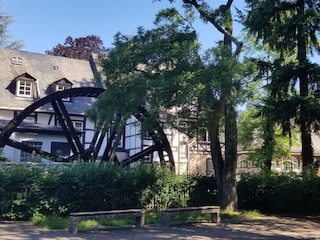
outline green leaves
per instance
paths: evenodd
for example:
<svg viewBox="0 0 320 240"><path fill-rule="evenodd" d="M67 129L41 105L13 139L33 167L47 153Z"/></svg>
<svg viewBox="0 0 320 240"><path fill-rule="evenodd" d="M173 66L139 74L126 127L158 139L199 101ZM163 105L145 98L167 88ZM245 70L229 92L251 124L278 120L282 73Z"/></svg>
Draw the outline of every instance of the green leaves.
<svg viewBox="0 0 320 240"><path fill-rule="evenodd" d="M195 33L188 22L184 19L173 9L160 12L157 19L157 27L152 30L139 29L136 35L130 37L119 34L115 37L114 48L109 51L108 58L100 60L108 80L104 83L107 89L89 112L89 116L96 120L101 127L113 122L115 111L125 119L136 112L138 106L145 106L154 118L163 120L175 127L188 133L194 131L197 124L201 127L206 127L212 119L212 113L216 107L217 102L225 100L221 97L229 88L236 99L240 99L245 88L243 76L249 74L248 65L242 65L233 57L228 49L222 46L217 48L208 50L202 57L199 52L199 44ZM161 20L167 20L163 25Z"/></svg>
<svg viewBox="0 0 320 240"><path fill-rule="evenodd" d="M13 220L27 220L35 214L47 216L66 216L72 211L86 211L118 209L122 209L147 207L152 201L156 201L165 207L170 206L186 206L188 200L190 199L188 194L190 189L194 186L194 181L185 176L176 176L169 168L161 167L162 168L142 164L133 168L125 168L112 164L108 164L86 163L88 164L78 164L59 167L51 166L45 168L41 165L34 168L27 165L19 165L1 166L0 171L0 219ZM183 200L178 197L184 196Z"/></svg>
<svg viewBox="0 0 320 240"><path fill-rule="evenodd" d="M319 22L320 18L319 11L314 7L315 1L302 1L306 3L303 12L299 11L298 1L286 1L270 0L266 1L250 0L246 1L248 9L246 17L244 21L244 24L249 31L251 33L259 39L263 39L264 43L268 43L272 49L291 52L296 48L297 44L298 33L297 29L299 25L304 26L302 35L308 43L309 49L315 48L319 52L319 47L317 41L317 32L319 32Z"/></svg>
<svg viewBox="0 0 320 240"><path fill-rule="evenodd" d="M304 166L311 165L313 160L313 151L311 139L311 128L318 129L318 111L314 103L313 93L319 89L319 75L315 73L317 68L308 59L314 50L319 51L319 46L317 38L319 34L319 24L320 14L318 6L318 1L306 1L302 0L290 1L269 0L265 1L253 0L246 0L248 8L247 15L243 22L249 32L255 37L258 42L261 41L267 45L277 54L273 61L265 64L260 64L261 69L259 77L264 77L267 81L267 97L264 110L270 122L274 122L281 123L282 129L290 135L292 129L296 124L300 124L300 128L302 143L302 157Z"/></svg>
<svg viewBox="0 0 320 240"><path fill-rule="evenodd" d="M238 185L239 203L240 209L258 209L261 211L283 213L314 213L319 212L320 208L318 199L319 197L320 178L315 176L313 177L306 177L302 179L300 177L284 175L271 175L262 173L262 174L242 176Z"/></svg>
<svg viewBox="0 0 320 240"><path fill-rule="evenodd" d="M11 16L6 13L1 11L1 6L0 8L0 47L2 48L19 49L23 47L23 42L21 41L10 41L11 37L8 33L8 27L13 21L13 20L12 16Z"/></svg>
<svg viewBox="0 0 320 240"><path fill-rule="evenodd" d="M97 121L100 126L104 126L110 124L114 119L114 113L118 113L125 119L136 112L139 106L147 106L148 111L157 118L162 117L167 118L173 117L164 111L173 107L180 107L184 108L185 104L195 99L192 90L195 87L190 84L198 74L199 68L202 64L199 57L198 52L199 45L196 40L196 34L190 27L189 23L185 21L172 9L160 12L157 19L157 28L150 30L146 30L139 28L136 35L130 37L119 34L115 36L114 48L109 51L108 58L100 60L107 77L105 84L107 90L88 113L90 117ZM159 19L166 19L170 24L160 24Z"/></svg>

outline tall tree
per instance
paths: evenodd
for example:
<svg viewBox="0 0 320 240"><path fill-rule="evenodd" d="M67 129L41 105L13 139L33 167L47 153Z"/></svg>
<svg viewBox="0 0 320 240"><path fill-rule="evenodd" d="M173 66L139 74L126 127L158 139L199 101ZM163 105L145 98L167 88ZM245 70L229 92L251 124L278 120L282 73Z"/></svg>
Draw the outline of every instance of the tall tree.
<svg viewBox="0 0 320 240"><path fill-rule="evenodd" d="M44 52L48 55L50 55L60 56L77 59L88 60L90 57L92 53L103 55L107 52L100 37L93 35L89 35L85 37L76 38L74 39L70 36L67 37L63 45L59 44L51 50L48 50Z"/></svg>
<svg viewBox="0 0 320 240"><path fill-rule="evenodd" d="M167 9L159 13L155 21L157 28L147 31L140 27L137 34L131 37L119 34L115 36L114 48L110 49L107 58L100 61L107 77L106 91L89 112L89 116L102 126L113 122L115 111L125 118L127 118L136 111L138 106L143 105L155 119L163 119L167 125L172 126L193 137L200 131L204 129L209 131L211 138L212 159L219 161L215 168L216 174L219 178L219 194L221 198L221 204L223 208L236 208L235 177L235 165L237 157L235 156L226 163L223 157L220 141L221 125L225 118L227 102L234 107L242 93L241 88L245 86L239 81L243 79L245 69L230 52L230 48L223 45L207 50L204 55L200 55L196 32L190 22L193 14L191 11L187 17L182 16L174 9ZM237 136L236 132L228 130L232 137L236 140ZM236 118L235 111L231 111L232 114L226 116ZM143 123L148 128L147 121Z"/></svg>
<svg viewBox="0 0 320 240"><path fill-rule="evenodd" d="M219 127L217 122L209 128L209 130L211 145L212 158L215 170L218 186L220 186L221 197L220 201L223 208L234 210L237 204L236 185L237 144L237 115L235 101L235 97L231 87L233 82L232 75L228 75L224 73L224 78L222 81L226 82L227 87L223 90L220 103L220 116L225 118L225 130L225 154L223 159L222 154L217 154L220 145L219 134ZM233 20L231 12L231 7L233 3L233 0L227 0L225 5L216 6L216 9L210 7L207 1L197 0L182 0L182 2L187 9L192 8L196 9L203 21L210 24L222 34L224 48L229 49L228 55L237 58L241 51L243 43L233 36ZM234 43L236 47L234 53L232 53L232 43ZM170 2L174 2L174 0L170 0Z"/></svg>
<svg viewBox="0 0 320 240"><path fill-rule="evenodd" d="M316 94L320 87L319 66L310 62L310 56L315 50L318 54L320 50L317 38L320 28L320 21L319 2L311 0L283 1L277 0L268 0L264 1L252 0L246 0L248 11L244 23L250 33L254 35L257 40L269 45L271 49L280 52L280 57L268 64L269 70L272 69L271 81L269 85L270 93L267 106L274 118L281 123L284 129L289 131L293 124L299 124L301 136L303 167L311 167L313 163L313 150L311 137L313 125L318 130L319 112ZM294 56L294 60L284 58L289 55Z"/></svg>
<svg viewBox="0 0 320 240"><path fill-rule="evenodd" d="M271 119L265 117L263 111L259 108L255 106L251 106L246 109L240 116L238 121L239 139L239 144L241 145L241 149L249 152L249 160L253 162L255 166L260 167L267 173L271 171L272 160L276 161L279 160L283 157L290 156L291 154L291 147L297 147L301 146L298 137L297 131L292 130L292 137L283 134L281 129L279 125L274 123L271 127L269 121Z"/></svg>
<svg viewBox="0 0 320 240"><path fill-rule="evenodd" d="M19 49L24 46L23 45L22 41L10 41L11 36L8 33L8 25L10 25L13 21L12 16L11 16L6 13L1 11L1 6L0 8L0 47L2 48Z"/></svg>

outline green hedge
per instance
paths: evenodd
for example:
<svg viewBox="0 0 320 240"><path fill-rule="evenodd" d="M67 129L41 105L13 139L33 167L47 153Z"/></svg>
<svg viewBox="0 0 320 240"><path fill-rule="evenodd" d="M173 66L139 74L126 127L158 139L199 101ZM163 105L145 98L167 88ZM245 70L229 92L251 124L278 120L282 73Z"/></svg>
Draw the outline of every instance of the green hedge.
<svg viewBox="0 0 320 240"><path fill-rule="evenodd" d="M306 176L302 177L291 175L287 175L265 174L261 173L256 175L243 175L240 182L238 184L238 208L244 210L251 210L255 209L264 212L289 213L320 213L320 178L316 176Z"/></svg>
<svg viewBox="0 0 320 240"><path fill-rule="evenodd" d="M15 166L5 166L0 168L0 211L2 219L26 219L31 217L38 206L34 203L38 203L43 196L40 188L40 184L42 180L43 172L38 168L34 168L24 165L17 165Z"/></svg>
<svg viewBox="0 0 320 240"><path fill-rule="evenodd" d="M66 166L41 166L37 165L31 166L26 164L16 165L0 165L0 219L5 220L27 220L35 214L58 216L67 216L69 212L134 208L143 208L147 209L151 203L162 207L177 207L186 206L190 203L196 203L189 196L197 196L193 193L200 190L197 183L198 179L184 176L177 176L165 168L158 168L146 165L142 165L134 168L125 168L110 164L99 164L91 163L89 164L73 164ZM209 187L200 187L200 188L205 189Z"/></svg>

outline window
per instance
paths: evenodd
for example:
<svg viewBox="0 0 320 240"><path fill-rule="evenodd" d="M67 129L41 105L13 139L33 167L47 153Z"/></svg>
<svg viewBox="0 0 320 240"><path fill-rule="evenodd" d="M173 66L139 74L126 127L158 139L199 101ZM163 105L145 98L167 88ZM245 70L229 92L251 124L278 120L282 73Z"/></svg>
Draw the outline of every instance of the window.
<svg viewBox="0 0 320 240"><path fill-rule="evenodd" d="M56 87L56 92L61 91L68 90L66 89L72 88L70 87L72 86L68 85L57 84ZM67 98L62 98L63 101L70 101L70 97L65 97Z"/></svg>
<svg viewBox="0 0 320 240"><path fill-rule="evenodd" d="M70 120L72 121L72 124L75 130L79 132L82 132L83 130L83 122L81 121ZM55 119L55 126L60 126L61 128L61 125L57 117Z"/></svg>
<svg viewBox="0 0 320 240"><path fill-rule="evenodd" d="M188 147L186 142L180 142L179 151L180 153L180 157L183 158L187 158L188 151Z"/></svg>
<svg viewBox="0 0 320 240"><path fill-rule="evenodd" d="M21 153L20 157L21 161L29 161L34 162L39 160L39 156L38 156L34 153L24 152L26 151L21 151ZM32 148L40 150L42 146L42 142L30 141L23 141L22 143L27 145Z"/></svg>
<svg viewBox="0 0 320 240"><path fill-rule="evenodd" d="M272 163L271 169L278 172L292 172L301 173L302 169L298 162L298 161L295 157L291 156L287 157L282 157L279 161L273 160Z"/></svg>
<svg viewBox="0 0 320 240"><path fill-rule="evenodd" d="M23 64L22 63L22 58L20 57L12 57L11 60L12 64L19 65Z"/></svg>
<svg viewBox="0 0 320 240"><path fill-rule="evenodd" d="M17 96L22 97L27 97L32 98L33 82L29 80L26 80L18 79L17 84Z"/></svg>
<svg viewBox="0 0 320 240"><path fill-rule="evenodd" d="M38 90L37 85L38 83L36 79L26 72L26 73L23 74L18 76L12 80L7 88L11 93L18 97L29 98L37 98L40 96Z"/></svg>
<svg viewBox="0 0 320 240"><path fill-rule="evenodd" d="M70 148L68 143L64 142L52 142L51 145L51 153L57 156L62 157L66 157L70 156Z"/></svg>
<svg viewBox="0 0 320 240"><path fill-rule="evenodd" d="M76 131L83 131L83 123L79 121L73 121L73 125Z"/></svg>
<svg viewBox="0 0 320 240"><path fill-rule="evenodd" d="M62 91L70 88L70 86L64 85L56 85L56 91Z"/></svg>
<svg viewBox="0 0 320 240"><path fill-rule="evenodd" d="M299 169L298 160L294 157L282 157L281 161L280 162L280 167L282 171L288 172L295 171L299 171Z"/></svg>
<svg viewBox="0 0 320 240"><path fill-rule="evenodd" d="M209 135L207 130L203 129L201 129L198 133L198 137L197 135L198 141L210 142L209 141Z"/></svg>
<svg viewBox="0 0 320 240"><path fill-rule="evenodd" d="M254 164L252 160L250 160L248 155L241 155L238 157L237 166L239 168L253 168L254 166Z"/></svg>

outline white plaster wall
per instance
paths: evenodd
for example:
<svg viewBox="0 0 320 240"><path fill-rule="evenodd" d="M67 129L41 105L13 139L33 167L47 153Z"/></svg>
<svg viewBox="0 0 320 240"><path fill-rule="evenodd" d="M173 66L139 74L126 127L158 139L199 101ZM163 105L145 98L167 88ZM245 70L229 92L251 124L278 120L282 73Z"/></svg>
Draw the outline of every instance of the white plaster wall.
<svg viewBox="0 0 320 240"><path fill-rule="evenodd" d="M51 142L67 142L64 136L48 135L33 134L27 133L12 133L11 138L16 140L20 142L25 141L37 141L42 142L42 147L41 149L45 151L50 153L51 151ZM19 162L20 160L21 150L17 149L7 146L6 145L3 152L3 156L15 162Z"/></svg>
<svg viewBox="0 0 320 240"><path fill-rule="evenodd" d="M0 119L9 120L11 120L13 117L13 111L5 110L0 110Z"/></svg>

